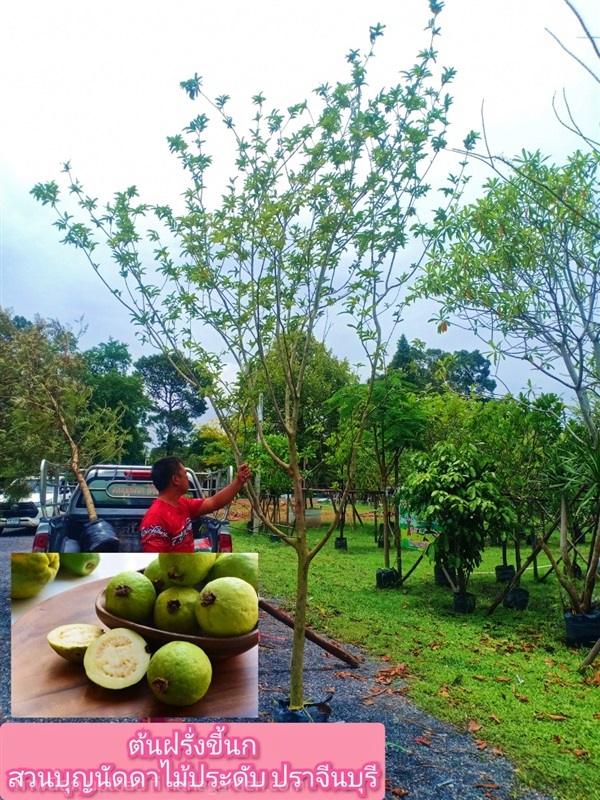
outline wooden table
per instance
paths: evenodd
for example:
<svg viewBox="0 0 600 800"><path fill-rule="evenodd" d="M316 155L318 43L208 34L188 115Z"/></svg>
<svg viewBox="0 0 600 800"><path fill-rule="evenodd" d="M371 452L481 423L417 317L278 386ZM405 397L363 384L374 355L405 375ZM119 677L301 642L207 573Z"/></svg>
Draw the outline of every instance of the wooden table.
<svg viewBox="0 0 600 800"><path fill-rule="evenodd" d="M90 582L53 596L28 611L12 625L11 717L68 718L222 718L239 717L250 718L258 716L258 647L226 660L213 662L213 679L207 694L195 704L182 707L167 705L155 699L145 679L133 687L119 690L110 690L97 686L87 678L82 664L71 663L56 654L46 640L47 633L58 625L81 622L103 626L95 615L95 598L108 581L104 579Z"/></svg>

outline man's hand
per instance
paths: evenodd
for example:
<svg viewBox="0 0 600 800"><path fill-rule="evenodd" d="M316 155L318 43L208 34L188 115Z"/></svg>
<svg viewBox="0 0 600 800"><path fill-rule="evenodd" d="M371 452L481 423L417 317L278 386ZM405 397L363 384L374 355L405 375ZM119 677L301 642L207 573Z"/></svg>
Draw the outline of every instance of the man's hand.
<svg viewBox="0 0 600 800"><path fill-rule="evenodd" d="M244 486L252 477L252 473L247 463L243 463L243 464L239 466L237 473L237 478L240 483Z"/></svg>

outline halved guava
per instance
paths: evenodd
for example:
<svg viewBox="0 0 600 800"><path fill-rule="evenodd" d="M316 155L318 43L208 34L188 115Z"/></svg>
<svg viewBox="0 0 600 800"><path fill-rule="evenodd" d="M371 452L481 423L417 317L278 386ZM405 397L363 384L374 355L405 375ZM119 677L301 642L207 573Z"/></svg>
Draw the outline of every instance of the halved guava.
<svg viewBox="0 0 600 800"><path fill-rule="evenodd" d="M48 642L55 652L62 657L69 661L76 662L82 662L86 651L91 642L105 633L103 629L95 625L80 623L73 623L59 626L50 631L47 635Z"/></svg>
<svg viewBox="0 0 600 800"><path fill-rule="evenodd" d="M134 685L142 679L146 673L150 660L150 653L146 642L139 634L125 628L114 628L91 642L86 651L83 662L86 673L90 680L100 686L110 689L119 689Z"/></svg>

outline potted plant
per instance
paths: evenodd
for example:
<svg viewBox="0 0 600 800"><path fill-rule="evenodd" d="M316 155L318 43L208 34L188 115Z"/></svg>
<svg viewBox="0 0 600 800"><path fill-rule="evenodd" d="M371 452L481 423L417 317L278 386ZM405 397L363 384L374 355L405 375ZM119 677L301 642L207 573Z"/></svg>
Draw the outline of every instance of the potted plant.
<svg viewBox="0 0 600 800"><path fill-rule="evenodd" d="M467 592L469 578L472 572L481 562L485 539L493 530L500 530L513 524L513 512L511 506L502 495L495 477L494 467L475 443L469 443L458 446L449 441L436 442L429 453L418 453L413 456L413 468L405 482L403 496L409 506L424 523L438 523L441 531L429 548L432 559L440 565L453 566L456 570L456 582L453 588L455 599L455 610L459 613L471 613L475 606L474 596Z"/></svg>

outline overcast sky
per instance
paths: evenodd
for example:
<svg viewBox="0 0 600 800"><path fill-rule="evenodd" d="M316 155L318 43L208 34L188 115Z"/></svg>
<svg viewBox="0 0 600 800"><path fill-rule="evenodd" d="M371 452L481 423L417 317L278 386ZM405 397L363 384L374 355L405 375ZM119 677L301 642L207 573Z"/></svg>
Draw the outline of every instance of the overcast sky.
<svg viewBox="0 0 600 800"><path fill-rule="evenodd" d="M31 319L36 314L73 324L82 316L89 329L80 343L84 349L112 337L129 342L136 357L144 353L124 311L92 272L81 253L60 244L52 213L28 195L34 183L58 178L61 163L68 160L89 193L106 201L114 191L136 183L145 202L174 202L185 186L177 160L169 154L165 138L180 131L198 111L179 88L179 82L199 72L210 95L230 94L238 120L249 108L249 98L260 91L268 98L267 107L285 107L306 98L318 84L346 79L346 52L367 46L369 26L379 22L387 26L368 80L376 88L396 81L398 72L411 66L418 51L427 45L428 3L423 0L306 0L302 2L178 0L169 4L152 0L109 0L103 3L14 1L4 5L0 28L1 105L3 120L0 130L1 162L0 305ZM585 131L598 137L599 86L552 40L547 27L569 48L592 63L591 50L578 23L563 0L448 0L439 20L443 35L438 39L439 61L459 71L450 91L455 99L451 114L453 143L459 144L470 129L480 130L482 102L491 150L511 156L523 149L540 149L560 161L581 144L557 122L551 100L566 91L574 116ZM448 350L482 346L454 329L439 337L422 309L408 310L402 332ZM574 0L593 33L600 35L600 3L596 0ZM501 374L514 392L527 380L526 368L512 365ZM332 341L337 354L356 360L359 355Z"/></svg>

